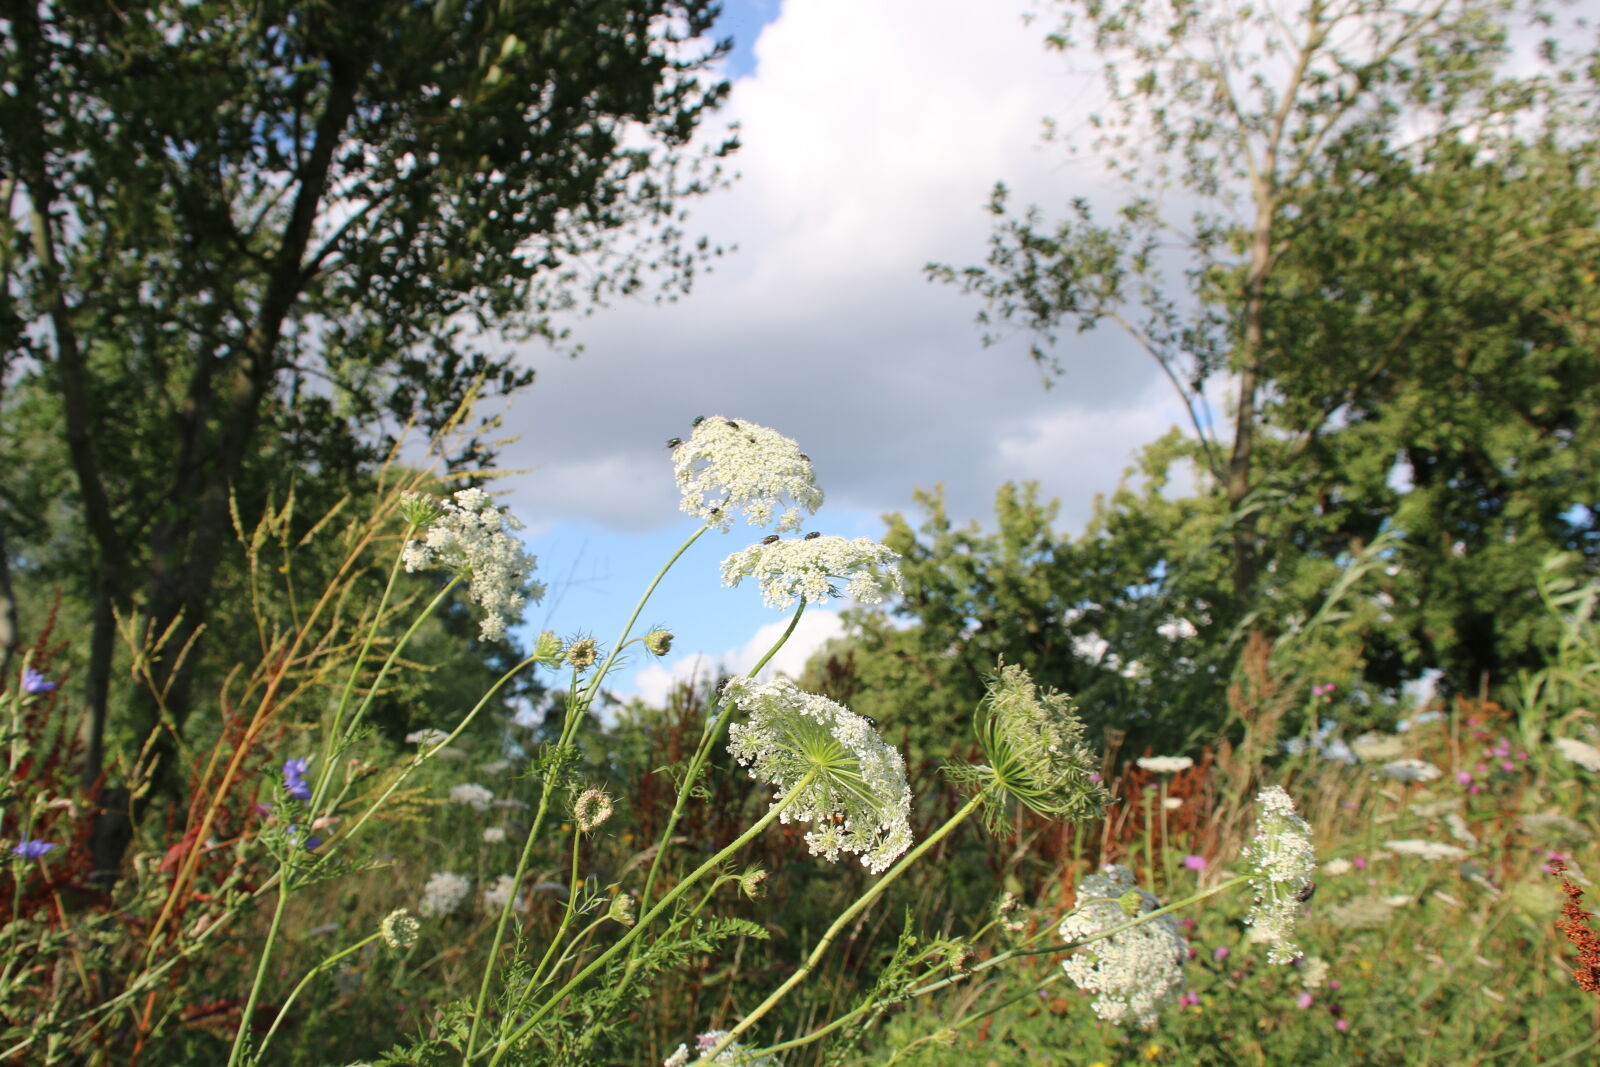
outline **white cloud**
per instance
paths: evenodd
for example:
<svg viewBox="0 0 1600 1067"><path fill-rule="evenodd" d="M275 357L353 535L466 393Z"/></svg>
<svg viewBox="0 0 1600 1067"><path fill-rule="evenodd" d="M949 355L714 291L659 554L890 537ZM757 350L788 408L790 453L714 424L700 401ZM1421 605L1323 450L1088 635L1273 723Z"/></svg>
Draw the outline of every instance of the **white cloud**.
<svg viewBox="0 0 1600 1067"><path fill-rule="evenodd" d="M694 414L750 418L796 438L814 459L831 506L872 514L909 507L912 489L942 481L953 517L987 517L999 481L1038 477L1046 495L1061 495L1066 525L1082 524L1093 493L1114 487L1134 448L1167 428L1154 365L1109 329L1073 337L1062 387L1046 392L1020 338L982 349L974 300L922 276L929 260L964 265L983 260L991 219L982 208L998 178L1050 209L1082 194L1106 202L1110 186L1096 163L1039 144L1040 121L1047 113L1070 119L1099 82L1043 48L1044 25L1023 26L1021 0L979 5L954 0L788 0L757 42L758 70L737 82L723 117L740 122L743 146L731 162L743 177L728 191L693 204L687 229L739 247L676 305L625 304L574 324L588 350L575 361L530 351L540 379L515 405L507 424L524 435L504 465L538 468L516 481L545 510L620 530L645 531L678 518L663 441L684 432Z"/></svg>

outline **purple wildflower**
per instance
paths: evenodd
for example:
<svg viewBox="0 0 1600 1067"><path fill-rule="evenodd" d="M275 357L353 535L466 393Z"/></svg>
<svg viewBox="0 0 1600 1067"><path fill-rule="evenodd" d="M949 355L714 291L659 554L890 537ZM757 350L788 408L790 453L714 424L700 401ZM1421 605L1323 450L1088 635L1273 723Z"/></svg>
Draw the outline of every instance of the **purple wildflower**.
<svg viewBox="0 0 1600 1067"><path fill-rule="evenodd" d="M315 851L324 841L319 837L312 835L305 837L304 848L308 851ZM292 824L286 828L285 836L292 843L298 843L299 835L299 829L296 824Z"/></svg>
<svg viewBox="0 0 1600 1067"><path fill-rule="evenodd" d="M1213 952L1213 959L1219 961L1226 959L1230 954L1230 949L1226 946L1217 946Z"/></svg>
<svg viewBox="0 0 1600 1067"><path fill-rule="evenodd" d="M39 695L56 689L56 683L47 679L43 674L30 667L24 669L22 682L24 691L30 694Z"/></svg>
<svg viewBox="0 0 1600 1067"><path fill-rule="evenodd" d="M13 853L26 859L37 859L56 846L52 843L40 840L31 840L24 834L19 844L12 849Z"/></svg>
<svg viewBox="0 0 1600 1067"><path fill-rule="evenodd" d="M1196 854L1191 854L1185 856L1182 862L1185 868L1195 872L1207 870L1208 863L1204 856Z"/></svg>
<svg viewBox="0 0 1600 1067"><path fill-rule="evenodd" d="M303 800L309 800L311 796L311 789L304 776L309 768L310 756L286 760L283 766L283 774L286 790L290 796Z"/></svg>

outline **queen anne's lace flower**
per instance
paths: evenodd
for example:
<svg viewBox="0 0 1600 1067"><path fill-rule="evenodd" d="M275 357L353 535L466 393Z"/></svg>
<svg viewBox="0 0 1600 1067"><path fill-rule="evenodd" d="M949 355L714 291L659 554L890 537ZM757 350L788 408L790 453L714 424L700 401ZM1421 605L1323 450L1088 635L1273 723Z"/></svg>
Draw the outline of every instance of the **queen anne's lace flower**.
<svg viewBox="0 0 1600 1067"><path fill-rule="evenodd" d="M449 795L452 802L469 805L479 812L486 811L494 797L493 791L475 783L464 783L451 787Z"/></svg>
<svg viewBox="0 0 1600 1067"><path fill-rule="evenodd" d="M1255 903L1245 921L1253 927L1251 940L1267 943L1269 963L1290 964L1299 951L1291 939L1296 918L1313 887L1312 877L1318 868L1308 823L1297 814L1292 800L1281 786L1272 786L1262 790L1256 798L1262 809L1254 838L1243 855L1252 868L1248 879L1255 892Z"/></svg>
<svg viewBox="0 0 1600 1067"><path fill-rule="evenodd" d="M1172 757L1168 756L1140 757L1135 761L1138 767L1156 774L1174 774L1192 768L1194 764L1193 758L1185 756Z"/></svg>
<svg viewBox="0 0 1600 1067"><path fill-rule="evenodd" d="M723 585L734 588L746 577L758 578L766 605L784 610L798 595L813 603L839 593L832 579L847 579L847 594L861 604L876 604L886 599L885 585L897 591L903 588L897 564L899 556L893 550L868 538L846 539L835 535L759 543L729 556L722 564Z"/></svg>
<svg viewBox="0 0 1600 1067"><path fill-rule="evenodd" d="M711 1059L705 1058L705 1054L725 1038L728 1032L718 1030L699 1035L696 1040L696 1055L685 1045L681 1044L675 1052L664 1061L663 1067L687 1067L691 1064L737 1065L741 1067L776 1067L776 1060L772 1055L754 1056L738 1042L733 1042Z"/></svg>
<svg viewBox="0 0 1600 1067"><path fill-rule="evenodd" d="M1442 773L1437 766L1427 761L1415 758L1404 758L1386 762L1381 769L1386 776L1400 781L1415 782L1426 782L1438 779Z"/></svg>
<svg viewBox="0 0 1600 1067"><path fill-rule="evenodd" d="M1469 855L1469 851L1459 846L1417 839L1386 840L1384 847L1395 854L1415 856L1430 861L1442 859L1460 859Z"/></svg>
<svg viewBox="0 0 1600 1067"><path fill-rule="evenodd" d="M470 882L466 877L447 871L433 874L424 887L422 900L417 910L424 916L435 917L449 914L458 909L470 892Z"/></svg>
<svg viewBox="0 0 1600 1067"><path fill-rule="evenodd" d="M511 898L514 890L514 878L510 875L499 875L492 886L482 891L483 906L485 911L491 913L499 912ZM526 900L518 900L513 910L526 911L528 907Z"/></svg>
<svg viewBox="0 0 1600 1067"><path fill-rule="evenodd" d="M775 786L775 798L789 793L809 774L817 775L780 817L783 822L804 821L814 824L805 839L812 853L835 863L841 852L857 853L866 869L879 874L912 843L909 816L911 796L901 754L883 740L868 720L826 697L802 692L787 678L759 685L747 677L730 680L724 697L749 713L749 721L730 726L729 753L748 769L751 777Z"/></svg>
<svg viewBox="0 0 1600 1067"><path fill-rule="evenodd" d="M797 530L803 521L802 510L813 515L823 502L823 492L816 486L811 464L794 441L770 429L755 424L718 417L700 418L689 439L674 447L673 458L682 511L711 521L722 533L731 529L730 511L741 510L751 526L764 527L773 522L775 512L782 507L776 527L779 532Z"/></svg>
<svg viewBox="0 0 1600 1067"><path fill-rule="evenodd" d="M496 640L504 635L507 623L519 620L526 601L540 602L544 594L544 585L529 580L537 562L509 532L522 527L515 518L495 507L491 497L481 489L473 488L454 493L453 499L435 503L441 514L429 527L423 541L408 541L401 556L408 573L438 566L468 578L470 596L486 613L480 624L480 636L485 640Z"/></svg>
<svg viewBox="0 0 1600 1067"><path fill-rule="evenodd" d="M1185 985L1181 966L1188 956L1188 946L1179 933L1175 917L1166 914L1081 946L1062 965L1066 974L1080 989L1097 994L1092 1004L1097 1015L1108 1022L1134 1024L1147 1029L1154 1026L1164 1005L1174 1002ZM1085 877L1077 887L1078 906L1061 921L1059 932L1064 941L1079 941L1126 924L1161 907L1157 897L1135 886L1132 872L1124 866L1107 866L1104 873Z"/></svg>

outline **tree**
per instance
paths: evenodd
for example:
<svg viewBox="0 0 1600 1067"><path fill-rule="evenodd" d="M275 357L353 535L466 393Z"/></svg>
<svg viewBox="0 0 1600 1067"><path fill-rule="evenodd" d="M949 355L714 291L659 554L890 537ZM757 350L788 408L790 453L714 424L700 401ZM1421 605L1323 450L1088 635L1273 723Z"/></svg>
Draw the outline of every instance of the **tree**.
<svg viewBox="0 0 1600 1067"><path fill-rule="evenodd" d="M1593 498L1569 442L1591 416L1593 285L1573 285L1593 251L1592 79L1551 39L1539 49L1544 71L1516 79L1503 74L1513 12L1548 21L1542 7L1464 0L1429 3L1308 1L1291 12L1269 5L1224 10L1194 3L1164 7L1132 1L1073 5L1050 46L1070 49L1080 28L1103 56L1114 115L1096 123L1121 175L1146 187L1104 226L1080 197L1064 222L1048 227L1037 207L1013 215L1003 185L990 202L997 224L987 265L929 272L987 300L980 322L1033 330L1035 360L1061 374L1055 348L1062 325L1120 324L1155 359L1189 409L1201 492L1220 492L1226 507L1216 516L1231 558L1223 633L1254 625L1283 634L1306 618L1322 586L1390 529L1405 535L1390 587L1373 593L1440 606L1446 599L1476 618L1524 579L1530 611L1535 551L1593 539L1575 506ZM1471 647L1460 627L1406 617L1409 606L1375 615L1369 669L1389 687L1439 660L1442 646ZM1514 577L1492 582L1441 563L1439 535L1468 523L1443 515L1474 493L1489 493L1466 510L1511 508L1520 518L1474 537L1521 540ZM1453 684L1476 687L1473 667L1502 672L1520 661L1472 652L1451 665ZM1530 434L1502 433L1485 455L1468 456L1489 426L1533 415ZM1207 387L1231 390L1231 434L1219 434L1207 407ZM1420 434L1400 431L1424 411L1422 430L1452 437L1441 471ZM1505 477L1507 460L1557 453L1531 481ZM1391 484L1396 455L1420 462L1412 494ZM1517 267L1473 273L1473 256L1508 257ZM1472 249L1454 252L1465 211ZM1539 214L1546 197L1562 207L1554 221ZM1480 399L1473 408L1450 401L1464 392ZM1518 273L1538 280L1495 289ZM1569 390L1572 403L1551 405L1550 397Z"/></svg>
<svg viewBox="0 0 1600 1067"><path fill-rule="evenodd" d="M343 5L306 1L63 5L7 0L0 8L0 112L6 305L0 309L8 406L55 407L89 549L93 619L86 699L99 738L108 704L114 609L138 608L167 639L153 692L128 694L135 734L152 737L162 714L181 727L193 706L191 661L174 655L202 633L230 528L230 497L251 522L286 469L337 485L386 453L404 424L435 431L476 386L507 394L532 379L489 341L561 337L553 313L640 290L654 271L666 297L685 291L712 249L684 240L680 203L717 185L716 161L733 142L694 154L688 142L728 89L704 74L720 50L699 42L717 11L711 0L615 0L579 5L451 0ZM446 461L455 466L484 462L490 453L476 435Z"/></svg>

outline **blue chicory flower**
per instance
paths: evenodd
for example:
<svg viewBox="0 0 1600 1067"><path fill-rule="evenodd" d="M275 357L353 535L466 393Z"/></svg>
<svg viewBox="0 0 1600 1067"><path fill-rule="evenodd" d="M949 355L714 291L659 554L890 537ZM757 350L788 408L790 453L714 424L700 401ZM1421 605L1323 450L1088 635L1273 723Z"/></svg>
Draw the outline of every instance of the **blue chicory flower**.
<svg viewBox="0 0 1600 1067"><path fill-rule="evenodd" d="M56 846L52 843L39 840L30 840L25 834L19 844L12 849L13 853L26 859L37 859Z"/></svg>
<svg viewBox="0 0 1600 1067"><path fill-rule="evenodd" d="M305 837L304 848L308 851L314 851L323 843L323 839L314 835ZM285 835L291 843L299 843L299 829L297 825L292 824L286 828Z"/></svg>
<svg viewBox="0 0 1600 1067"><path fill-rule="evenodd" d="M286 789L290 796L303 800L309 800L311 796L311 789L304 776L309 768L310 756L286 760L283 766L283 775Z"/></svg>
<svg viewBox="0 0 1600 1067"><path fill-rule="evenodd" d="M56 689L56 683L48 680L43 674L30 667L24 669L22 682L24 691L33 695L39 695Z"/></svg>

